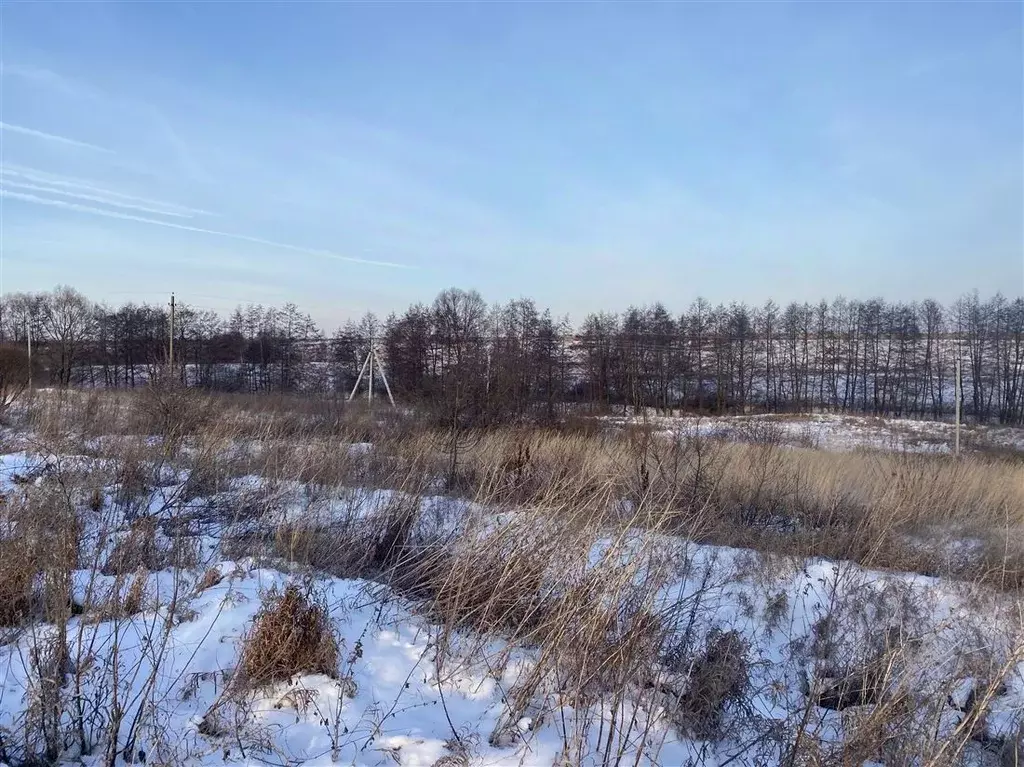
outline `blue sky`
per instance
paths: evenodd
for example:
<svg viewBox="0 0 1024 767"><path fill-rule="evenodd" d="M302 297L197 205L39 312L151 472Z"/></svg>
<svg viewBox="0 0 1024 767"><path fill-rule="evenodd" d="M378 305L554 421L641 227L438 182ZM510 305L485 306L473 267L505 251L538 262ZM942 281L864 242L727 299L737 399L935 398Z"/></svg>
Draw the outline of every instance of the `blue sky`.
<svg viewBox="0 0 1024 767"><path fill-rule="evenodd" d="M159 300L171 291L194 304L222 310L239 302L298 303L328 326L371 309L383 314L453 285L478 288L490 301L527 295L578 320L585 312L659 300L680 309L700 294L714 301L814 300L833 296L949 299L966 290L1024 294L1024 58L1020 3L376 3L9 3L2 3L2 122L3 290L38 290L69 282L98 300Z"/></svg>

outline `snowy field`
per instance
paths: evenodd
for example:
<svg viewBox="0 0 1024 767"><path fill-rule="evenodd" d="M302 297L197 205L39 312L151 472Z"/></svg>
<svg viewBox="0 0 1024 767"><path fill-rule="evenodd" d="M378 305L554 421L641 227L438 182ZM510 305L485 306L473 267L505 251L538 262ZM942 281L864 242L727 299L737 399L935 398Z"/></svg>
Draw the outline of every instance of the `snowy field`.
<svg viewBox="0 0 1024 767"><path fill-rule="evenodd" d="M128 480L96 439L90 455L36 451L26 448L0 457L3 531L17 531L16 513L53 499L74 478L106 478L88 494L65 493L78 519L77 540L86 559L71 571L71 614L61 626L45 620L0 628L0 764L16 767L56 741L58 764L252 765L395 765L429 767L543 765L1007 764L1024 713L1024 655L1020 593L914 574L695 543L683 536L595 524L568 533L525 509L493 508L440 493L426 497L383 488L272 481L255 474L228 477L212 492L197 492L196 467L146 466L156 478L141 496L125 501ZM452 624L429 598L391 588L376 577L339 577L262 552L241 555L238 540L300 529L344 531L335 546L374 545L374 533L397 507L413 508L417 538L473 559L535 535L539 562L536 586L550 605L565 605L568 592L591 595L572 602L580 617L608 613L600 647L627 645L649 616L663 633L653 659L615 671L574 667L571 648L595 642L593 635L561 637L571 652L552 659L554 642ZM238 670L259 613L292 585L325 609L339 652L330 674L299 671L269 685L244 685ZM798 419L651 419L657 430L695 429L723 438L757 439L765 420L777 425L784 443L838 451L868 448L943 452L952 432L947 424L817 416ZM854 750L854 736L889 726L879 749ZM55 682L46 655L56 645L69 647L61 682ZM146 537L148 561L117 567L118 556ZM1022 449L1019 431L989 429L987 442ZM960 743L956 754L908 752L943 738ZM377 447L366 444L336 446L358 460L370 460ZM578 545L550 552L548 537ZM717 689L714 706L700 697L707 685ZM184 547L191 553L183 560L171 555ZM889 724L871 718L884 709Z"/></svg>
<svg viewBox="0 0 1024 767"><path fill-rule="evenodd" d="M955 424L945 422L846 415L815 414L803 416L786 416L774 415L701 417L687 416L608 417L601 420L618 426L646 424L661 432L695 432L711 437L741 441L755 441L764 439L768 431L787 445L833 451L864 449L910 452L953 453L955 443ZM987 425L962 425L961 430L961 448L966 451L997 450L1024 452L1024 428Z"/></svg>
<svg viewBox="0 0 1024 767"><path fill-rule="evenodd" d="M145 707L148 722L136 741L148 764L396 764L425 767L461 763L443 758L465 754L468 763L489 765L560 764L567 744L582 736L589 739L590 763L599 763L603 745L598 739L605 700L584 711L568 708L555 689L540 689L523 711L512 706L505 693L529 678L537 659L530 650L492 641L441 662L436 651L437 629L410 604L372 583L323 577L312 586L329 609L344 659L338 677L306 674L226 703L216 712L229 730L204 735L204 723L229 689L241 642L265 596L300 578L245 561L216 563L219 582L202 589L198 575L180 584L168 572L149 575L145 580L146 609L125 621L72 622L69 628L99 665L85 677L81 695L95 700L111 694L109 674L118 663L126 676L119 691L130 707ZM624 761L668 765L725 763L747 754L740 764L776 763L772 738L776 726L792 726L805 707L805 691L818 672L814 657L815 633L831 601L857 595L872 605L896 605L913 593L933 612L922 628L921 649L904 673L913 676L917 694L935 699L938 725L953 730L963 721L962 706L978 681L965 672L958 687L947 689L943 680L959 644L977 641L1001 649L1014 617L1006 605L923 578L897 578L821 562L808 562L766 583L743 574L745 552L693 546L694 561L712 570L711 585L702 577L683 577L665 587L664 600L714 611L715 631L736 631L748 649L755 692L744 702L746 723L717 743L686 737L672 725L670 693L646 710L629 710L635 733L646 732L651 742L639 752L622 742ZM6 645L0 653L3 674L0 723L8 734L21 731L37 681L33 679L32 648L41 638L35 634ZM1024 703L1024 665L1018 664L990 710L986 727L993 738L1014 732ZM843 712L821 708L813 712L812 731L826 741L842 727ZM869 650L869 628L851 616L846 651L852 655ZM116 588L112 576L90 581L88 573L77 573L78 593ZM656 675L666 686L687 669L666 668ZM174 591L187 592L173 613L166 607ZM651 703L651 695L637 689L638 706ZM79 760L74 748L62 755L68 761Z"/></svg>

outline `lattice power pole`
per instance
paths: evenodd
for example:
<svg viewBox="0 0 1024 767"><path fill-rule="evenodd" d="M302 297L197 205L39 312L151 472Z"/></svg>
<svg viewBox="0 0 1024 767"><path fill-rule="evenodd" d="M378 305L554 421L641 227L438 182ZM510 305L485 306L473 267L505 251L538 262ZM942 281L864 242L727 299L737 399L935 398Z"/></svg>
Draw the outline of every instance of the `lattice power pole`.
<svg viewBox="0 0 1024 767"><path fill-rule="evenodd" d="M385 388L391 406L395 408L395 403L386 375L384 367L377 352L372 338L367 353L354 386L347 400L349 403L353 400L358 390L364 376L368 373L367 402L372 408L374 388L374 368L375 364Z"/></svg>

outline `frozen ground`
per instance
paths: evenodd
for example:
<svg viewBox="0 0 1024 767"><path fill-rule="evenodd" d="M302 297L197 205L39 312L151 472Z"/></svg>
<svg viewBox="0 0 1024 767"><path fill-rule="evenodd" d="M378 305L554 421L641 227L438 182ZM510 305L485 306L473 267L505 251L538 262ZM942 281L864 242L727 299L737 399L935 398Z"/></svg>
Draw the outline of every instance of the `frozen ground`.
<svg viewBox="0 0 1024 767"><path fill-rule="evenodd" d="M955 425L943 422L845 415L815 414L803 416L781 416L775 415L699 417L688 416L607 417L601 420L618 426L646 424L665 433L699 433L711 437L742 440L761 440L777 434L783 443L795 446L834 451L865 449L895 451L953 453L955 442ZM1015 427L964 425L961 432L961 446L963 450L1003 450L1024 452L1024 429Z"/></svg>
<svg viewBox="0 0 1024 767"><path fill-rule="evenodd" d="M912 651L897 660L902 685L934 710L934 727L948 731L960 725L967 701L987 673L1018 646L1022 619L1012 597L932 578L868 571L847 563L774 557L639 532L627 540L596 539L582 557L565 556L549 576L555 589L589 578L612 578L622 561L641 562L635 577L656 583L649 610L670 620L680 647L700 647L733 630L744 646L750 675L744 700L731 703L720 736L707 740L686 730L672 715L693 668L667 658L633 689L595 692L585 706L566 699L559 684L536 685L525 702L517 694L539 662L536 648L467 635L441 643L441 630L421 606L369 581L340 579L268 561L226 560L220 543L238 527L372 518L392 502L393 492L353 488L325 497L298 483L276 487L282 499L278 516L238 520L237 509L262 481L241 476L219 496L187 498L180 491L185 478L170 473L141 508L158 519L195 518L200 561L186 572L163 570L120 579L83 569L75 573L75 603L101 603L140 580L142 610L126 617L89 613L72 618L67 629L80 686L63 694L98 711L115 700L124 709L118 764L400 765L407 767L560 765L573 762L573 748L590 754L581 762L596 765L609 755L623 765L785 764L783 743L798 726L826 744L848 726L850 712L808 703L810 692L834 684L838 669L864 666L880 650L879 640L892 632L913 634ZM342 651L338 676L298 675L285 684L229 695L242 641L266 597L291 583L301 584L326 605ZM0 629L0 744L13 755L45 687L37 658L54 629L43 624L24 631ZM779 423L794 443L809 433L831 450L880 445L889 423L819 416ZM91 458L22 453L0 456L0 491L10 497L37 485L58 466L88 469ZM475 525L483 536L495 535L516 516L438 497L423 500L424 519L447 534ZM1015 660L985 722L986 734L996 739L1014 733L1024 710L1024 663ZM102 508L84 511L83 541L94 540L105 557L124 529L104 543L101 523L119 488L105 487ZM100 744L92 755L67 747L62 763L105 764L102 734L110 715L96 713L86 737ZM688 423L703 429L743 430L753 418ZM978 743L971 764L998 764L998 755ZM964 647L972 647L972 664L962 665ZM904 421L899 433L916 434ZM936 424L920 424L933 437Z"/></svg>
<svg viewBox="0 0 1024 767"><path fill-rule="evenodd" d="M564 744L576 731L597 739L601 705L582 711L564 708L555 689L539 691L528 711L513 711L505 695L529 674L535 658L529 648L512 648L494 640L442 664L435 650L436 630L414 607L371 583L319 577L312 587L327 604L341 643L343 667L338 678L307 674L232 702L216 714L225 725L224 734L202 734L204 720L227 688L238 660L239 644L266 594L298 578L245 561L218 563L221 582L197 592L171 616L165 607L175 586L169 573L150 574L145 589L151 607L127 621L73 622L69 631L89 650L98 673L87 675L83 695L95 699L109 694L114 663L121 665L123 699L145 707L153 722L139 735L138 748L149 755L147 764L394 764L429 767L466 744L472 765L556 765ZM723 763L748 749L776 723L789 724L803 709L802 687L816 671L809 654L805 665L793 661L793 644L812 645L815 631L834 590L890 600L907 588L918 593L935 612L912 672L920 676L918 692L931 695L929 671L949 657L948 649L959 641L1006 641L998 620L977 615L975 636L959 636L942 627L948 617L966 609L963 596L928 579L897 579L814 561L779 577L767 590L753 575L742 577L743 552L702 547L694 550L695 559L719 568L709 589L703 577L685 578L666 586L665 598L693 600L701 584L706 607L714 609L716 630L736 629L748 645L755 676L746 728L712 744L682 736L662 710L637 711L656 745L637 755L624 743L626 761L667 765ZM33 694L32 648L39 636L25 636L1 648L0 728L19 732ZM995 703L988 723L993 734L1011 730L1024 702L1024 667L1016 668L1007 691ZM824 737L840 724L842 713L820 709L810 727ZM768 603L786 605L769 625L764 618ZM959 724L958 712L950 706L943 723L950 728ZM967 695L973 680L965 677L960 695ZM591 751L599 753L602 744L591 742ZM112 580L91 587L113 588ZM89 576L81 573L79 591Z"/></svg>

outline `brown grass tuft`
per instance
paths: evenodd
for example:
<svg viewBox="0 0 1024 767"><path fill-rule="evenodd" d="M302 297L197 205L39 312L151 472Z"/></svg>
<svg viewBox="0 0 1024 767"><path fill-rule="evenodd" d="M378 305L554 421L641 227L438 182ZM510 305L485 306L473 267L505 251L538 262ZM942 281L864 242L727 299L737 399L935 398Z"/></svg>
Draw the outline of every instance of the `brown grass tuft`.
<svg viewBox="0 0 1024 767"><path fill-rule="evenodd" d="M199 593L217 585L223 580L223 576L217 568L210 567L206 570L195 586L195 592Z"/></svg>
<svg viewBox="0 0 1024 767"><path fill-rule="evenodd" d="M719 632L715 631L709 636L704 651L693 661L686 690L679 696L673 711L673 719L682 730L704 740L716 738L722 734L721 727L727 705L742 700L748 684L749 670L746 645L737 631Z"/></svg>
<svg viewBox="0 0 1024 767"><path fill-rule="evenodd" d="M329 612L325 605L321 604L292 584L280 595L272 594L255 619L251 631L244 639L238 671L240 683L250 688L288 680L301 673L317 673L336 677L338 672L339 652L338 643L331 626Z"/></svg>
<svg viewBox="0 0 1024 767"><path fill-rule="evenodd" d="M156 520L151 517L143 517L134 521L126 535L116 542L102 569L104 575L123 575L134 572L140 567L150 570L159 570L163 565L163 557L157 545L156 537L157 527Z"/></svg>
<svg viewBox="0 0 1024 767"><path fill-rule="evenodd" d="M1 539L0 544L0 627L10 627L19 625L30 613L32 602L33 582L37 572L36 565L30 552L24 542L11 539Z"/></svg>

